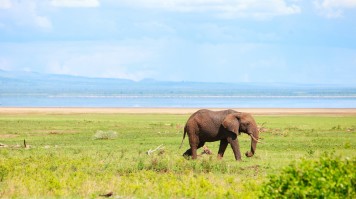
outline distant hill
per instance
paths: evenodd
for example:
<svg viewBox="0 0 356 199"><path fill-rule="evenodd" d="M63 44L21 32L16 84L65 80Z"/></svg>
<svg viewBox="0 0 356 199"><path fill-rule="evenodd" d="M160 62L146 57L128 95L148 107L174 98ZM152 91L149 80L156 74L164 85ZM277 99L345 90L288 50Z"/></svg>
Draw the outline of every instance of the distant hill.
<svg viewBox="0 0 356 199"><path fill-rule="evenodd" d="M270 84L254 83L213 83L191 82L175 82L157 81L150 79L139 81L134 81L125 79L109 78L94 78L66 75L47 74L31 72L17 72L0 70L0 94L57 94L61 93L70 94L79 94L122 95L133 95L137 94L142 95L152 95L157 94L162 95L180 95L184 94L191 95L235 95L240 96L279 95L283 96L288 95L316 95L320 94L337 95L341 93L346 93L355 95L355 88L342 87L326 85L303 85L279 83Z"/></svg>
<svg viewBox="0 0 356 199"><path fill-rule="evenodd" d="M66 75L46 74L30 72L11 72L0 70L0 81L1 85L0 89L4 92L13 93L13 92L30 93L55 92L80 92L84 91L109 90L126 85L133 83L133 81L124 79L97 78L92 78Z"/></svg>

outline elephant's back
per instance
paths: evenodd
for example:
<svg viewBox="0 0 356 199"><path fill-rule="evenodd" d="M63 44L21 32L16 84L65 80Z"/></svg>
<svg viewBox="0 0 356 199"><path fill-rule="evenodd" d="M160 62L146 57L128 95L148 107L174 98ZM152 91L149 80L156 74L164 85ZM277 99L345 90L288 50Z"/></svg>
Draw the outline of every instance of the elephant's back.
<svg viewBox="0 0 356 199"><path fill-rule="evenodd" d="M190 118L198 117L202 117L219 118L224 118L229 114L233 113L237 113L237 111L231 109L216 111L214 111L206 109L201 109L192 114Z"/></svg>
<svg viewBox="0 0 356 199"><path fill-rule="evenodd" d="M190 116L201 115L206 115L204 114L212 115L225 115L225 116L232 113L237 113L237 111L230 109L224 110L214 111L207 109L201 109L197 111Z"/></svg>
<svg viewBox="0 0 356 199"><path fill-rule="evenodd" d="M226 115L230 114L231 111L229 110L217 111L213 111L206 109L201 109L192 114L190 118L188 119L187 124L190 125L196 125L200 130L207 128L211 130L213 129L215 130L219 128L220 128L222 122L226 116Z"/></svg>

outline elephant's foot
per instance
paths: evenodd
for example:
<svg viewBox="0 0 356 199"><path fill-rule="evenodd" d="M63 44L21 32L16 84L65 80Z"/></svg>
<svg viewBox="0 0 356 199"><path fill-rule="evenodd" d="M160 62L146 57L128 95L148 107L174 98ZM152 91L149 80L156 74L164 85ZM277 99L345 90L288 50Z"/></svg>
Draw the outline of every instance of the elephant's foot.
<svg viewBox="0 0 356 199"><path fill-rule="evenodd" d="M244 154L248 157L251 157L255 154L250 151L248 151Z"/></svg>
<svg viewBox="0 0 356 199"><path fill-rule="evenodd" d="M183 156L192 156L192 151L190 149L188 150L184 153L183 152Z"/></svg>
<svg viewBox="0 0 356 199"><path fill-rule="evenodd" d="M236 155L235 153L235 160L238 161L242 161L241 157L241 153L237 153Z"/></svg>
<svg viewBox="0 0 356 199"><path fill-rule="evenodd" d="M187 159L192 158L194 159L192 155L192 149L188 149L184 154L183 152L183 156Z"/></svg>

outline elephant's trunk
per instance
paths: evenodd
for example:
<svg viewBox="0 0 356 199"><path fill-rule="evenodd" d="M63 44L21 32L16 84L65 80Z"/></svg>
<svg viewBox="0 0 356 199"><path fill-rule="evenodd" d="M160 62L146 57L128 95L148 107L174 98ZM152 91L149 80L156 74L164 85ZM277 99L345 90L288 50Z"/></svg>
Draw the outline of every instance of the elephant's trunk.
<svg viewBox="0 0 356 199"><path fill-rule="evenodd" d="M251 137L251 151L247 151L245 155L248 157L252 157L255 153L257 144L259 137L259 132L257 127L252 130L252 131L248 133Z"/></svg>

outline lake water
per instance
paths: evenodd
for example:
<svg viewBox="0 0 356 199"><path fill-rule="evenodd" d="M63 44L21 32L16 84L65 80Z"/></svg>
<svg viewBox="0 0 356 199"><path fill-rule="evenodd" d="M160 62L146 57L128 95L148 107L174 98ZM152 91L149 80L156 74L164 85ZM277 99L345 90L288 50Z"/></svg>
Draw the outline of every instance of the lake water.
<svg viewBox="0 0 356 199"><path fill-rule="evenodd" d="M127 95L113 94L45 94L0 94L0 106L5 107L168 107L205 108L229 108L233 107L248 108L356 108L356 95L334 95L330 96L326 95L282 95L263 95L259 96L253 95L244 96L236 95L194 95L178 94L174 95L156 94L151 95L143 94Z"/></svg>

